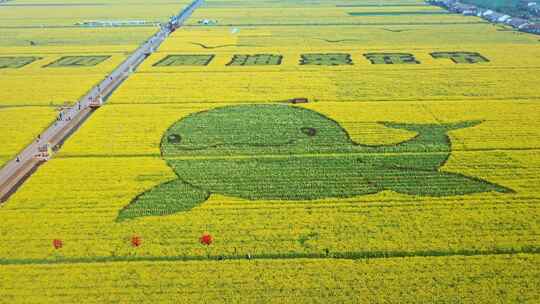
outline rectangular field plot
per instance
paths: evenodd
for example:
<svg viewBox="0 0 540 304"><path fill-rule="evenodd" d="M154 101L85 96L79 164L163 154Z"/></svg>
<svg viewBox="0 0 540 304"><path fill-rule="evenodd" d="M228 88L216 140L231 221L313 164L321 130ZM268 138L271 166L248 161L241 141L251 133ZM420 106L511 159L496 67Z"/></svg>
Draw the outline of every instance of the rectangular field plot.
<svg viewBox="0 0 540 304"><path fill-rule="evenodd" d="M353 63L350 54L342 53L325 53L323 54L302 54L301 56L300 65L327 65L331 66L340 65L352 65Z"/></svg>
<svg viewBox="0 0 540 304"><path fill-rule="evenodd" d="M436 59L448 59L452 60L455 64L470 64L488 62L490 61L487 58L476 52L435 52L430 55Z"/></svg>
<svg viewBox="0 0 540 304"><path fill-rule="evenodd" d="M0 69L11 68L15 69L23 67L37 60L42 59L42 57L0 57Z"/></svg>
<svg viewBox="0 0 540 304"><path fill-rule="evenodd" d="M373 64L419 64L420 62L415 59L414 55L405 53L369 53L364 55L364 57L369 60Z"/></svg>
<svg viewBox="0 0 540 304"><path fill-rule="evenodd" d="M254 55L234 55L230 62L226 65L233 66L240 66L261 65L280 65L284 56L279 55L269 54L256 54Z"/></svg>
<svg viewBox="0 0 540 304"><path fill-rule="evenodd" d="M48 68L53 67L90 67L95 66L103 62L111 57L107 55L103 55L101 56L65 56L49 64L44 66Z"/></svg>
<svg viewBox="0 0 540 304"><path fill-rule="evenodd" d="M213 59L214 55L169 55L154 64L154 66L160 67L169 66L205 66L209 64L212 59Z"/></svg>

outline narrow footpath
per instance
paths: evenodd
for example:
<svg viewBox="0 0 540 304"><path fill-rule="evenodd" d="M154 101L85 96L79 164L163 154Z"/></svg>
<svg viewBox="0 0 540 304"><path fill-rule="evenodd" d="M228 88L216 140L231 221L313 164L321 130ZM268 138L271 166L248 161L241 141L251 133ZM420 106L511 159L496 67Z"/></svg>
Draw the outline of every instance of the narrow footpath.
<svg viewBox="0 0 540 304"><path fill-rule="evenodd" d="M4 202L36 171L38 167L49 159L53 153L58 151L65 140L69 138L107 99L136 69L151 54L157 49L170 34L180 27L189 16L202 4L204 0L195 0L167 23L154 35L142 45L111 73L71 107L63 110L56 121L40 134L37 139L23 150L12 160L0 169L0 204Z"/></svg>

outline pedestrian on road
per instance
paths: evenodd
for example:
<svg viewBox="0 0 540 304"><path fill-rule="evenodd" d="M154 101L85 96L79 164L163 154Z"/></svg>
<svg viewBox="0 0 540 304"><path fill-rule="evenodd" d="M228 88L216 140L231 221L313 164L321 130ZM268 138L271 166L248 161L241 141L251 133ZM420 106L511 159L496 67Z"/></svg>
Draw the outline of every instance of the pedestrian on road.
<svg viewBox="0 0 540 304"><path fill-rule="evenodd" d="M16 158L16 162L19 163L20 161L20 159L18 155Z"/></svg>

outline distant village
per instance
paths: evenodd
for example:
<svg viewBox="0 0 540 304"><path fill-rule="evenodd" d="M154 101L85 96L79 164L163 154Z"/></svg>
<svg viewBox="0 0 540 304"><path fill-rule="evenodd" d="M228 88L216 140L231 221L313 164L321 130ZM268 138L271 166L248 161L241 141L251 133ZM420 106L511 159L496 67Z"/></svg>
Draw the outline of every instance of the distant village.
<svg viewBox="0 0 540 304"><path fill-rule="evenodd" d="M540 22L534 21L534 18L540 17L540 3L524 0L520 1L519 7L522 12L521 16L512 16L489 9L483 8L473 5L460 2L456 0L425 0L428 4L442 7L454 13L462 14L466 16L478 16L492 23L508 25L520 31L536 34L540 34Z"/></svg>

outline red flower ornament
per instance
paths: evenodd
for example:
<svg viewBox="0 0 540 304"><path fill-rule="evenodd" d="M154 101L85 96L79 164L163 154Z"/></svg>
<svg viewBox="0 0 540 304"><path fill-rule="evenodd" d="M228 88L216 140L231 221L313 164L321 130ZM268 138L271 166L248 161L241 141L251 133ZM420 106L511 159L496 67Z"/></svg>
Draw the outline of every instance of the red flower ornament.
<svg viewBox="0 0 540 304"><path fill-rule="evenodd" d="M52 244L55 249L59 249L63 247L63 241L59 239L54 239L52 243Z"/></svg>
<svg viewBox="0 0 540 304"><path fill-rule="evenodd" d="M141 237L137 236L133 236L131 239L131 245L134 247L140 247L138 246L142 245L142 241Z"/></svg>
<svg viewBox="0 0 540 304"><path fill-rule="evenodd" d="M210 234L206 233L200 237L200 243L207 246L211 245L213 241L213 237Z"/></svg>

